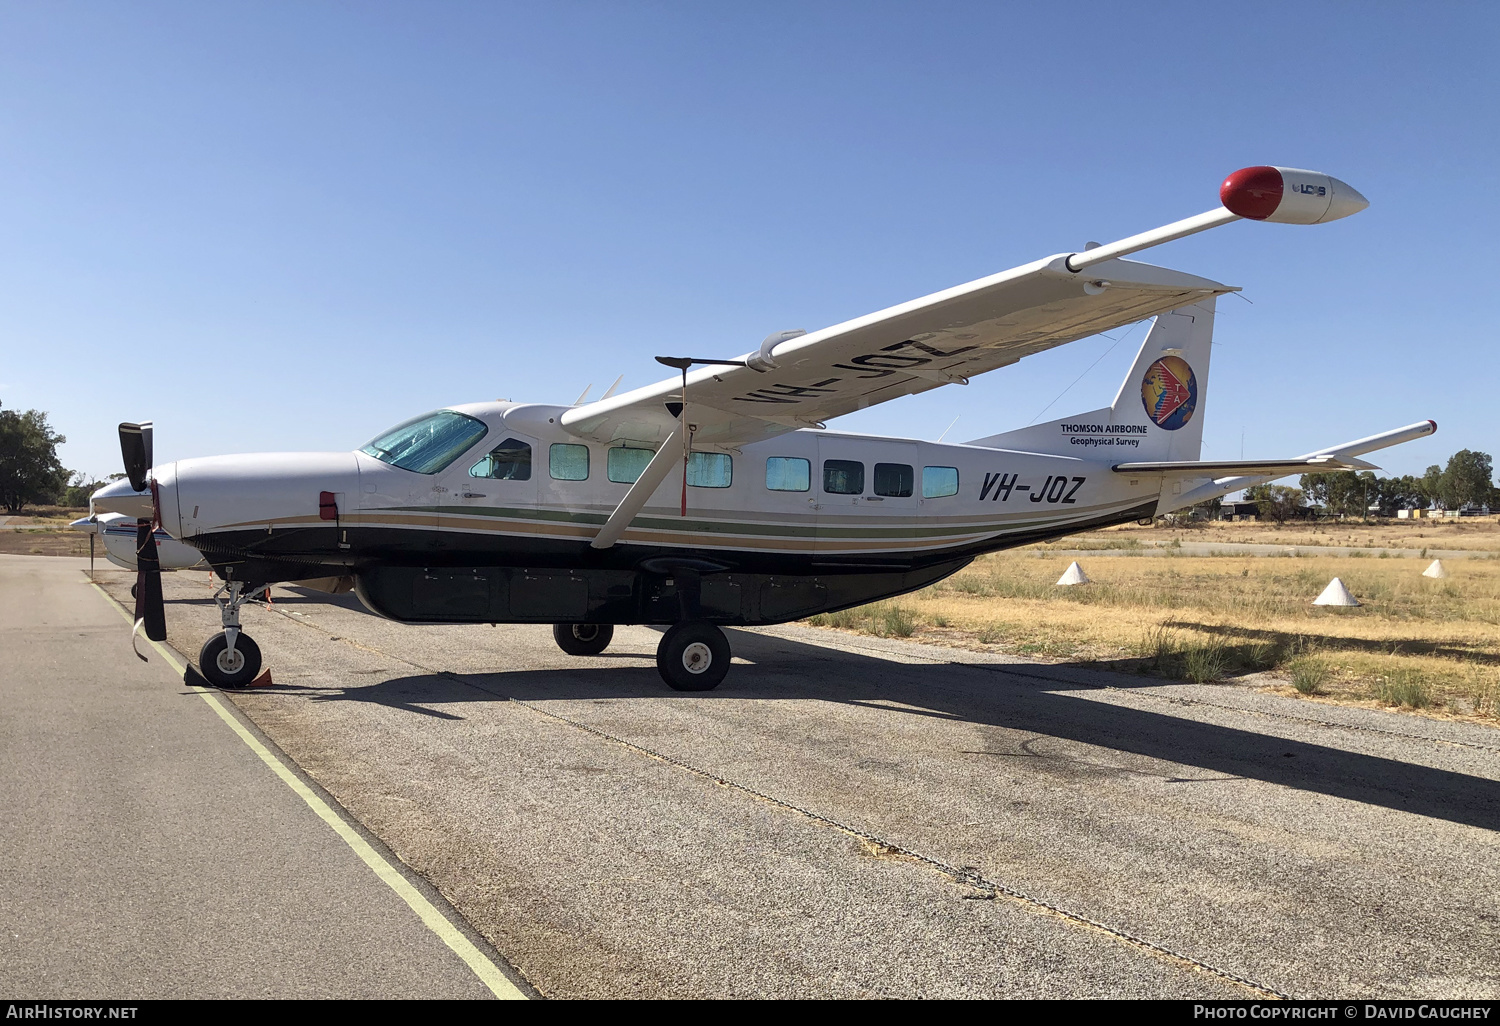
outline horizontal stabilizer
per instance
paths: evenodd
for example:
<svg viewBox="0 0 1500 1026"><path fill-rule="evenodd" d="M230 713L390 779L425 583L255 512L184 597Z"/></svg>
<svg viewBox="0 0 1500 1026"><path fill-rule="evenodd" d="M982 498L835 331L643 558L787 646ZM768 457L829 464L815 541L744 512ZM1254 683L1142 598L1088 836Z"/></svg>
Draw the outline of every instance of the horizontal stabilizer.
<svg viewBox="0 0 1500 1026"><path fill-rule="evenodd" d="M1372 465L1356 458L1370 452L1433 434L1437 428L1435 421L1427 420L1313 452L1295 460L1259 462L1246 461L1182 464L1177 465L1196 469L1165 470L1173 464L1121 464L1112 468L1118 472L1160 473L1204 477L1213 476L1213 480L1173 495L1170 502L1158 508L1158 513L1180 508L1252 485L1295 474L1370 469ZM1252 467L1257 469L1229 469L1237 467Z"/></svg>
<svg viewBox="0 0 1500 1026"><path fill-rule="evenodd" d="M1217 461L1130 462L1115 465L1112 469L1118 473L1157 474L1194 477L1255 476L1273 475L1279 477L1294 474L1368 470L1379 469L1373 464L1350 456L1321 455L1291 459L1262 461L1253 460Z"/></svg>

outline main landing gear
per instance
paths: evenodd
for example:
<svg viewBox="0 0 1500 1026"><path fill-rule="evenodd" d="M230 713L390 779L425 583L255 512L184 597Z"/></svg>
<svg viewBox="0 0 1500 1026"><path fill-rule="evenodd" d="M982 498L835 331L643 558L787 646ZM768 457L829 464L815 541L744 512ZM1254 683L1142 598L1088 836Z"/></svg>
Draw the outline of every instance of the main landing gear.
<svg viewBox="0 0 1500 1026"><path fill-rule="evenodd" d="M659 642L656 659L659 673L667 685L678 691L708 691L720 684L727 673L731 659L730 646L722 630L713 624L702 621L685 621L669 628ZM613 638L612 625L586 624L554 624L553 629L554 639L562 650L571 655L595 655L603 652Z"/></svg>
<svg viewBox="0 0 1500 1026"><path fill-rule="evenodd" d="M613 626L606 624L554 624L553 629L554 638L559 647L567 654L580 656L595 655L604 651L611 642L613 635Z"/></svg>
<svg viewBox="0 0 1500 1026"><path fill-rule="evenodd" d="M656 659L659 673L668 686L678 691L706 691L715 688L724 678L729 668L731 656L729 643L722 630L715 625L702 621L684 621L669 628L659 642Z"/></svg>
<svg viewBox="0 0 1500 1026"><path fill-rule="evenodd" d="M262 657L257 645L248 635L241 633L239 613L243 603L261 593L263 589L257 588L246 591L242 582L228 580L215 592L214 599L220 610L223 632L212 637L203 645L199 657L199 668L202 675L209 683L222 688L240 688L248 685L261 673Z"/></svg>

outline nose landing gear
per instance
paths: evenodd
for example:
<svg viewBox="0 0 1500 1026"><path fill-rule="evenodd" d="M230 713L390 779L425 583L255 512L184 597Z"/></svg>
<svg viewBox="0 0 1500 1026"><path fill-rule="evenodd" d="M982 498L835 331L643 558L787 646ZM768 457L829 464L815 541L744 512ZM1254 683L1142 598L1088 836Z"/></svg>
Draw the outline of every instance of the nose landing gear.
<svg viewBox="0 0 1500 1026"><path fill-rule="evenodd" d="M262 658L257 644L248 635L241 633L239 616L241 605L264 590L259 588L246 592L241 581L228 580L215 592L214 599L220 610L223 632L210 638L201 649L199 657L199 671L209 683L222 688L240 688L249 685L260 673Z"/></svg>

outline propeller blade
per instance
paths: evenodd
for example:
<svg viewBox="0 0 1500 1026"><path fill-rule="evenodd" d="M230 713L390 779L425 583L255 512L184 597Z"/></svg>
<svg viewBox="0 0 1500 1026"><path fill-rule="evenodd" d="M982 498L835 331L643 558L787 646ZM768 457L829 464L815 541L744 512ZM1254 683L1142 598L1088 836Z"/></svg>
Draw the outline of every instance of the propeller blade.
<svg viewBox="0 0 1500 1026"><path fill-rule="evenodd" d="M139 492L145 488L152 465L152 422L138 424L126 422L119 425L119 434L124 468L133 490Z"/></svg>
<svg viewBox="0 0 1500 1026"><path fill-rule="evenodd" d="M135 616L138 624L142 624L147 638L154 641L166 641L166 630L160 565L151 521L142 519L137 521L137 596Z"/></svg>

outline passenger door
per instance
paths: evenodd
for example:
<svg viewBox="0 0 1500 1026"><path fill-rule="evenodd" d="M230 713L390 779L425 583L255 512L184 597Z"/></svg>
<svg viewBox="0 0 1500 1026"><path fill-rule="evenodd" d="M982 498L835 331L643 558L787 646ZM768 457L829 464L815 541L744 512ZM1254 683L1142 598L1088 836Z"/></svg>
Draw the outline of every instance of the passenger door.
<svg viewBox="0 0 1500 1026"><path fill-rule="evenodd" d="M827 434L819 438L818 464L814 469L814 485L818 509L816 553L878 553L889 548L903 552L904 546L885 544L890 539L900 537L890 532L913 523L917 513L921 471L917 443L894 440L850 438Z"/></svg>

